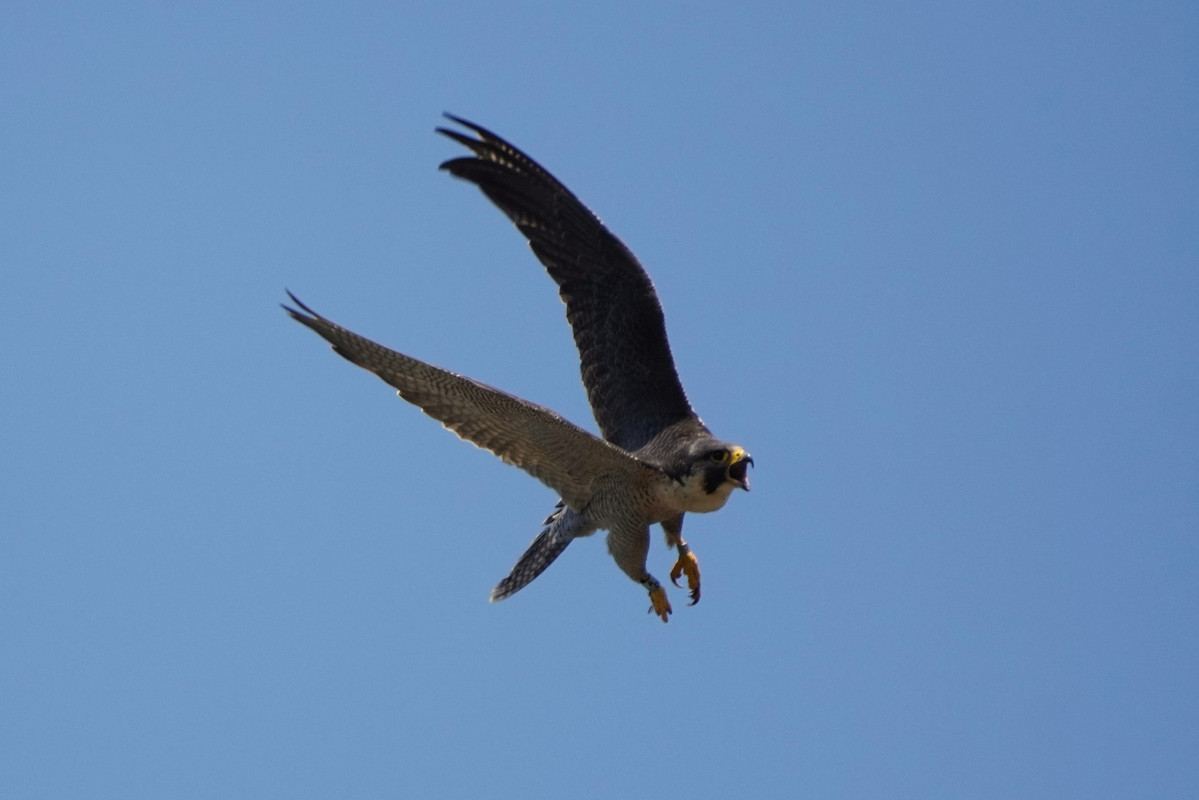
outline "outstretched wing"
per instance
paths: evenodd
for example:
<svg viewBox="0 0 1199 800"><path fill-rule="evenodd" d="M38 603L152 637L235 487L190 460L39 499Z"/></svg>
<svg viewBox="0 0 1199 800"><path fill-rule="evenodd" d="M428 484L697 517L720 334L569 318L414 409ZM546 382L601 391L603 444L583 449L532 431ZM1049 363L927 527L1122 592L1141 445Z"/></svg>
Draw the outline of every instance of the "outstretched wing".
<svg viewBox="0 0 1199 800"><path fill-rule="evenodd" d="M505 462L521 468L557 492L568 506L581 510L594 494L596 481L604 475L642 470L658 471L624 451L575 426L549 410L483 384L396 352L347 330L316 313L288 292L298 309L282 306L291 316L330 342L337 353L355 364L370 371L398 390L401 397L417 406L460 437L499 456Z"/></svg>
<svg viewBox="0 0 1199 800"><path fill-rule="evenodd" d="M565 186L527 155L485 128L448 114L448 118L472 130L479 138L442 128L437 131L469 148L476 156L447 160L440 168L475 184L514 222L559 287L580 355L582 379L603 437L629 451L637 450L658 432L676 422L695 417L678 378L667 339L662 311L651 280L629 249L607 229Z"/></svg>

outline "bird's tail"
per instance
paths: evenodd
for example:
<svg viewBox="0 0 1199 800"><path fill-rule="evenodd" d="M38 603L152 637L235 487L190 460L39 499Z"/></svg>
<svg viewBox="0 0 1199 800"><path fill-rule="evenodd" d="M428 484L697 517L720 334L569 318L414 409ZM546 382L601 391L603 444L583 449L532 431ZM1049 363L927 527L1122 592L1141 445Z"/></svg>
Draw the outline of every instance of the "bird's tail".
<svg viewBox="0 0 1199 800"><path fill-rule="evenodd" d="M553 563L575 537L594 532L585 525L582 517L569 509L560 501L555 509L544 522L545 527L535 539L513 568L508 576L501 580L492 591L490 597L491 602L498 602L515 593L531 582Z"/></svg>

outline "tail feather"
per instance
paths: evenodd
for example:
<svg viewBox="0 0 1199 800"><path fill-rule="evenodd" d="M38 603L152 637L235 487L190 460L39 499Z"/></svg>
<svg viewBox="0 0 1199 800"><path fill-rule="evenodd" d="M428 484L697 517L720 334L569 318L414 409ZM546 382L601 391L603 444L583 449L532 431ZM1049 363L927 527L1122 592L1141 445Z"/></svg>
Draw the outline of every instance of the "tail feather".
<svg viewBox="0 0 1199 800"><path fill-rule="evenodd" d="M491 602L498 602L517 592L536 578L557 559L575 537L592 531L583 529L581 517L568 509L560 502L557 508L545 521L546 526L534 540L507 576L496 585L490 596Z"/></svg>

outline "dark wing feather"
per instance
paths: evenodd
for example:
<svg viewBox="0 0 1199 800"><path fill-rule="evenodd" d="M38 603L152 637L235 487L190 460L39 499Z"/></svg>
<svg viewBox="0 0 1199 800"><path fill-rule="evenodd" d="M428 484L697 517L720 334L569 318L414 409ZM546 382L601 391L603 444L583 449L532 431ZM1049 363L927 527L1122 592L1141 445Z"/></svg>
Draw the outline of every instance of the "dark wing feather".
<svg viewBox="0 0 1199 800"><path fill-rule="evenodd" d="M506 462L524 470L560 494L566 504L580 511L595 493L597 480L614 473L630 474L640 470L659 472L626 452L573 425L551 411L478 382L399 353L349 331L313 311L288 292L300 310L283 307L296 320L310 328L332 344L334 350L349 361L372 372L399 391L400 396L414 404L463 439L494 453Z"/></svg>
<svg viewBox="0 0 1199 800"><path fill-rule="evenodd" d="M632 253L571 192L531 158L490 131L453 115L446 116L476 133L478 139L441 127L437 131L469 148L476 156L448 160L440 166L455 176L475 183L516 225L559 287L580 356L582 379L603 437L627 450L636 451L661 430L682 420L695 418L679 380L669 348L662 311L651 280Z"/></svg>

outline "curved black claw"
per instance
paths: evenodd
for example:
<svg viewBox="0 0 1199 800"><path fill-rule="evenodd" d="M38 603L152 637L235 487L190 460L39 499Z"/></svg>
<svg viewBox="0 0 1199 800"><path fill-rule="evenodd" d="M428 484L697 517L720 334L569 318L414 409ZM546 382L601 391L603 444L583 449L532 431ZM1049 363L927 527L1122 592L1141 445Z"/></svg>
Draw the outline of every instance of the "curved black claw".
<svg viewBox="0 0 1199 800"><path fill-rule="evenodd" d="M663 622L667 622L672 610L665 591L660 585L656 585L649 593L652 604L648 612L657 615Z"/></svg>
<svg viewBox="0 0 1199 800"><path fill-rule="evenodd" d="M682 588L677 580L685 574L687 576L690 593L690 601L687 605L694 605L700 600L700 576L697 559L686 544L681 542L678 546L679 558L670 573L671 582L677 587Z"/></svg>

